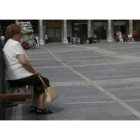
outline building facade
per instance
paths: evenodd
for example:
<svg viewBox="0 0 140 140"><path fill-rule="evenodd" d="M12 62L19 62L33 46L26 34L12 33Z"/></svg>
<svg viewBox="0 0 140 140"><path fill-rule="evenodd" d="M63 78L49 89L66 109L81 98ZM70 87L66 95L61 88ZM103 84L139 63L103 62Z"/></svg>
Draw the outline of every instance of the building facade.
<svg viewBox="0 0 140 140"><path fill-rule="evenodd" d="M5 32L5 30L7 26L13 23L17 23L20 21L30 21L33 27L34 33L39 35L40 39L40 44L44 45L44 37L46 32L48 34L49 42L62 42L65 44L72 41L72 37L74 36L85 37L89 37L94 35L95 34L102 40L106 40L109 42L110 42L114 41L115 35L116 30L120 28L121 32L127 35L132 35L134 29L136 29L137 30L139 35L140 35L140 21L138 20L0 20L0 31L3 35Z"/></svg>

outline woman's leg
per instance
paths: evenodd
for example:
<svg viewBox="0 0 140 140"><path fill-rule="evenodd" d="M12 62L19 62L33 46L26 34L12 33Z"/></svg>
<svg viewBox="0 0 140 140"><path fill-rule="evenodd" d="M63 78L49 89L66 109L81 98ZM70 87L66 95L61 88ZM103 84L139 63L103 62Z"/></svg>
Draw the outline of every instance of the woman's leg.
<svg viewBox="0 0 140 140"><path fill-rule="evenodd" d="M41 93L39 96L38 101L39 105L38 103L38 108L40 109L44 109L45 108L44 105L44 101L45 97L44 93Z"/></svg>
<svg viewBox="0 0 140 140"><path fill-rule="evenodd" d="M44 104L45 96L44 92L42 94L41 92L38 97L38 108L43 109L44 109ZM48 88L50 85L49 84L49 80L47 78L43 77L42 78L46 84ZM43 88L43 92L44 90Z"/></svg>
<svg viewBox="0 0 140 140"><path fill-rule="evenodd" d="M32 102L32 106L34 107L38 107L39 102L38 104L39 94L34 94L34 96Z"/></svg>

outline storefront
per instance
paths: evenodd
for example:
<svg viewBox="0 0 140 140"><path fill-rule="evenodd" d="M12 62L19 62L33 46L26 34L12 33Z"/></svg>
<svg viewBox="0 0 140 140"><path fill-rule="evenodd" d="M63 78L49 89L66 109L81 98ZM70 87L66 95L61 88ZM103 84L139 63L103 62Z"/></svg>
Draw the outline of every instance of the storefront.
<svg viewBox="0 0 140 140"><path fill-rule="evenodd" d="M128 21L124 20L114 20L113 24L114 22L114 36L116 32L118 29L122 32L122 33L126 35L129 34L128 31L129 33L128 28Z"/></svg>
<svg viewBox="0 0 140 140"><path fill-rule="evenodd" d="M48 36L48 42L61 42L61 20L47 20L46 23L46 32Z"/></svg>
<svg viewBox="0 0 140 140"><path fill-rule="evenodd" d="M87 20L72 20L72 36L85 37L87 37Z"/></svg>
<svg viewBox="0 0 140 140"><path fill-rule="evenodd" d="M96 34L97 35L99 39L106 39L107 37L107 21L103 20L94 20L93 23L94 34Z"/></svg>
<svg viewBox="0 0 140 140"><path fill-rule="evenodd" d="M140 35L140 20L133 20L133 29L135 29L138 33L139 37Z"/></svg>

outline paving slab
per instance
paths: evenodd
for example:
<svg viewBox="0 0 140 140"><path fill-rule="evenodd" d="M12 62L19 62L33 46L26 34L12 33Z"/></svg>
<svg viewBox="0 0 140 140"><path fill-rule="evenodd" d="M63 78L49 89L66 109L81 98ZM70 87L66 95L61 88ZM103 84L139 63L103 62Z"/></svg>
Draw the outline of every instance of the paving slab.
<svg viewBox="0 0 140 140"><path fill-rule="evenodd" d="M42 59L44 60L30 60L31 65L33 65L35 67L48 66L61 66L63 65L58 62L59 61L53 60L46 60Z"/></svg>
<svg viewBox="0 0 140 140"><path fill-rule="evenodd" d="M66 68L40 68L40 73L41 71L42 75L48 77L50 81L55 82L67 82L72 81L70 82L75 81L79 81L83 80L83 79L68 69Z"/></svg>
<svg viewBox="0 0 140 140"><path fill-rule="evenodd" d="M140 63L133 64L131 63L129 64L121 64L105 65L95 66L97 65L92 66L80 67L74 67L75 70L84 75L91 80L112 79L126 78L139 77L140 75Z"/></svg>
<svg viewBox="0 0 140 140"><path fill-rule="evenodd" d="M33 59L38 60L54 60L54 59L51 54L44 52L40 52L42 53L36 53L28 54L28 58L31 60L35 60Z"/></svg>

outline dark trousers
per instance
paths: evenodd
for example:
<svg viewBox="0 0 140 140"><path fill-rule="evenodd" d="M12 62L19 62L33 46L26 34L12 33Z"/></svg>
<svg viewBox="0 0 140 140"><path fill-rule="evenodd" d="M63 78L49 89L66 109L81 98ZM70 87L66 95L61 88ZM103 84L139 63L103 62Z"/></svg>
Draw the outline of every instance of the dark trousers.
<svg viewBox="0 0 140 140"><path fill-rule="evenodd" d="M11 87L14 86L18 86L21 87L19 86L29 85L33 85L34 93L36 94L45 92L44 91L44 89L42 84L38 76L37 75L34 75L24 78L16 80L9 80L7 81ZM43 77L42 78L48 87L50 86L49 81L47 78Z"/></svg>

